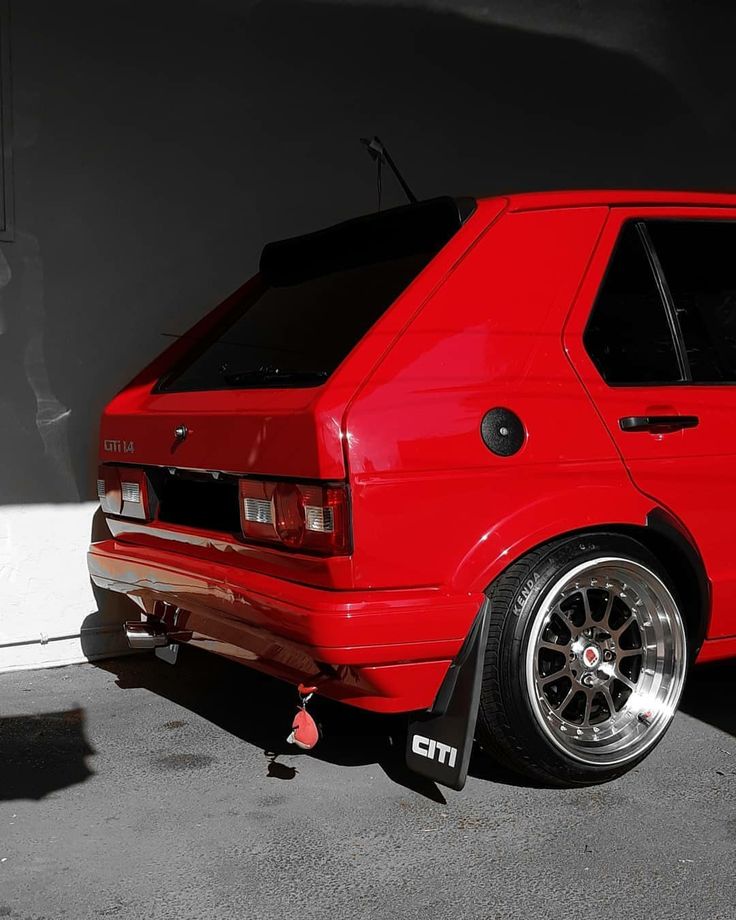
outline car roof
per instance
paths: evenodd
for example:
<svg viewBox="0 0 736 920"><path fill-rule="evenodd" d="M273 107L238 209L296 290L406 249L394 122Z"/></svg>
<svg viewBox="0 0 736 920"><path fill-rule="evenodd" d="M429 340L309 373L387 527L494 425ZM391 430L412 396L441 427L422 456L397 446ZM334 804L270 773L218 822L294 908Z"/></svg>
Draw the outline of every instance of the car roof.
<svg viewBox="0 0 736 920"><path fill-rule="evenodd" d="M736 207L736 193L705 191L628 190L627 190L560 190L552 191L529 192L500 196L508 201L508 210L517 211L602 205L607 206L624 206L669 205L731 207Z"/></svg>

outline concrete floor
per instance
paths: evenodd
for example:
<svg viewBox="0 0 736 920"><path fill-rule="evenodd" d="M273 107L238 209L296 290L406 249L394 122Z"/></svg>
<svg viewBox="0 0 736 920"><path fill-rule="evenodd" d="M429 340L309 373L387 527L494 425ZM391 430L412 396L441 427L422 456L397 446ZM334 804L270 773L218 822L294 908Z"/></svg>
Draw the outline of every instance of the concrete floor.
<svg viewBox="0 0 736 920"><path fill-rule="evenodd" d="M321 701L316 708L328 734L313 755L282 753L295 698L292 689L224 661L187 649L175 669L146 656L51 670L0 675L0 916L20 920L99 917L198 920L321 918L518 918L522 920L576 920L580 918L735 918L736 912L736 664L702 669L691 677L683 709L665 740L639 769L608 786L571 791L530 788L476 760L465 791L456 794L410 778L399 769L388 737L392 723Z"/></svg>

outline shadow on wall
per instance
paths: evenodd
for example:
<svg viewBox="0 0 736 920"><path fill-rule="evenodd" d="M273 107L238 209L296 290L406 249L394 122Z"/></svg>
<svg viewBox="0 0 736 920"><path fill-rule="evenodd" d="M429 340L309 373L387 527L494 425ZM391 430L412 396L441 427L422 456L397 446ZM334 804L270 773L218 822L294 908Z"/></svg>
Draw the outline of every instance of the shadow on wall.
<svg viewBox="0 0 736 920"><path fill-rule="evenodd" d="M86 739L84 726L85 716L84 709L77 709L24 716L0 717L0 801L19 799L40 800L50 793L87 780L93 773L86 764L86 757L96 754Z"/></svg>
<svg viewBox="0 0 736 920"><path fill-rule="evenodd" d="M304 231L375 208L375 172L357 140L375 132L385 140L419 197L565 186L724 186L730 184L735 148L729 98L723 97L723 135L712 137L672 84L635 57L544 33L550 13L539 11L539 32L515 29L431 9L303 2L173 2L96 4L85 0L62 4L47 1L18 6L13 28L18 241L2 246L11 278L0 294L0 425L13 449L4 459L0 503L76 501L91 495L98 416L105 401L168 343L160 333L183 331L250 274L265 240ZM386 204L400 202L399 190L388 184ZM682 42L689 24L679 20Z"/></svg>

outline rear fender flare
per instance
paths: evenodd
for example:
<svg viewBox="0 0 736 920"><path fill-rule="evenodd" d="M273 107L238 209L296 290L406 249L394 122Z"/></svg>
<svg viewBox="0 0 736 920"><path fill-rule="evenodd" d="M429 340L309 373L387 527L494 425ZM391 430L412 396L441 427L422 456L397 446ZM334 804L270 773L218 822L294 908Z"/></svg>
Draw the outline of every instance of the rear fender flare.
<svg viewBox="0 0 736 920"><path fill-rule="evenodd" d="M632 489L628 490L609 486L586 485L567 490L526 505L478 535L456 569L452 582L453 589L464 592L476 593L485 591L501 572L527 552L547 542L578 531L646 526L648 516L655 506L652 500Z"/></svg>

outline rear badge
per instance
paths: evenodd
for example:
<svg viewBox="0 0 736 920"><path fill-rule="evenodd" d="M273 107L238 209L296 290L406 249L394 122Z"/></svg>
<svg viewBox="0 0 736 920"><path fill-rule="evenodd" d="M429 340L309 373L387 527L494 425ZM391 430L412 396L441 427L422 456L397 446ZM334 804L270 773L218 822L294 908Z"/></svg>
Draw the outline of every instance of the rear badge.
<svg viewBox="0 0 736 920"><path fill-rule="evenodd" d="M105 452L114 453L133 453L135 449L133 441L129 441L117 439L104 439L103 446Z"/></svg>

